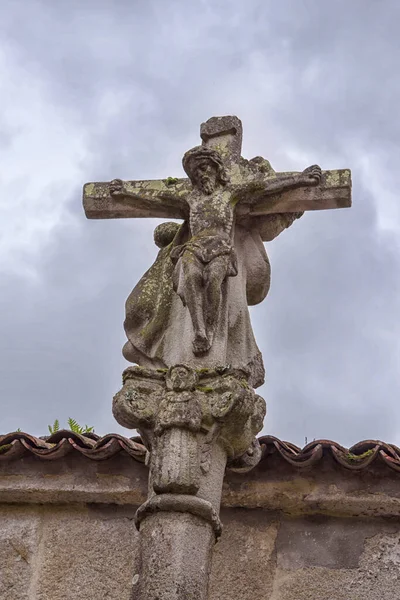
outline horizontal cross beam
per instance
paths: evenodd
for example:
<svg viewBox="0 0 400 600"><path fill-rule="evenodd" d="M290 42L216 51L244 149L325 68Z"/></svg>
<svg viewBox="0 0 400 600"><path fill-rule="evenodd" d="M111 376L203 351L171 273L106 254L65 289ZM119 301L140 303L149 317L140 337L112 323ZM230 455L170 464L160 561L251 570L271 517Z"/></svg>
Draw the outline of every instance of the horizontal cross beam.
<svg viewBox="0 0 400 600"><path fill-rule="evenodd" d="M148 208L135 206L135 202L129 202L116 196L111 196L109 190L110 182L94 182L85 184L83 188L83 205L87 219L137 218L182 218L182 210L178 204L174 205L166 200L155 203L153 208L150 204ZM190 184L187 178L176 179L171 178L164 180L146 180L124 181L124 188L129 192L142 192L154 196L154 200L159 199L160 195L167 195L172 192L174 196L183 195L189 191Z"/></svg>
<svg viewBox="0 0 400 600"><path fill-rule="evenodd" d="M83 203L86 216L90 219L132 218L146 218L150 217L183 219L181 203L175 201L177 197L184 198L191 188L191 184L187 178L179 179L125 181L124 186L127 191L134 192L144 192L149 196L154 196L154 206L150 200L148 206L136 206L134 200L130 202L115 196L111 196L109 192L110 182L85 183L83 191ZM269 195L259 199L255 204L239 203L235 209L239 220L241 216L258 216L276 213L296 212L351 207L351 172L347 169L339 170L323 171L320 185L316 186L302 187L285 192ZM277 178L294 174L292 173L276 173ZM167 197L171 193L171 202Z"/></svg>
<svg viewBox="0 0 400 600"><path fill-rule="evenodd" d="M343 208L351 207L351 171L348 169L323 171L321 181L318 186L299 187L291 190L271 195L267 195L256 203L251 205L237 205L237 215L259 216L276 213L289 213L316 210ZM289 176L296 173L276 173L277 177Z"/></svg>

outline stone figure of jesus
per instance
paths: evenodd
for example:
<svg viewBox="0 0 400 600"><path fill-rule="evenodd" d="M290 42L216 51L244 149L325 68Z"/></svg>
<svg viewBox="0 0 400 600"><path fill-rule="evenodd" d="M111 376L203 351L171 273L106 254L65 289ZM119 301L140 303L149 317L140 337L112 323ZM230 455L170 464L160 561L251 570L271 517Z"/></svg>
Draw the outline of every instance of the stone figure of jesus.
<svg viewBox="0 0 400 600"><path fill-rule="evenodd" d="M317 164L307 168L302 173L281 178L241 184L231 184L218 151L200 145L188 151L183 158L183 166L193 186L186 195L175 195L172 191L160 192L160 201L167 200L180 205L188 221L190 238L186 242L174 248L170 257L174 265L172 280L173 288L189 311L193 323L194 337L192 343L194 355L201 355L208 352L212 346L222 297L222 286L227 277L235 277L238 273L237 257L234 245L234 233L235 205L245 199L247 204L254 203L262 196L283 192L299 187L319 185L321 177L321 169ZM131 192L125 190L122 180L113 180L110 185L110 194L115 197L125 198L140 205L141 203L154 202L154 195L146 196L145 191ZM292 213L292 220L303 213Z"/></svg>
<svg viewBox="0 0 400 600"><path fill-rule="evenodd" d="M316 165L296 173L276 173L268 161L260 156L249 160L241 158L242 124L236 116L213 117L200 126L202 145L189 150L183 157L183 167L188 177L179 179L123 181L88 183L84 185L84 207L88 218L154 217L179 219L182 223L166 222L156 227L154 234L155 243L160 249L155 261L133 289L126 302L125 330L127 337L123 350L124 358L147 369L164 369L180 363L196 369L214 369L227 366L255 388L264 382L263 362L253 334L248 307L262 302L268 293L270 282L270 266L264 243L272 240L293 223L304 211L347 207L351 205L351 176L349 170L323 171Z"/></svg>

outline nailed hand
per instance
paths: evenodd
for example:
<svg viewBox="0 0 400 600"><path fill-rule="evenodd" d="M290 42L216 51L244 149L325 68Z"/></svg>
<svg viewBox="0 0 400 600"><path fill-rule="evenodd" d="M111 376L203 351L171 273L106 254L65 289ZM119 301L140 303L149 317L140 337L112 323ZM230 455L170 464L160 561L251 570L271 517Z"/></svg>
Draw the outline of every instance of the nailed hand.
<svg viewBox="0 0 400 600"><path fill-rule="evenodd" d="M115 179L110 182L109 187L109 191L111 196L123 195L124 189L124 185L122 180L120 179Z"/></svg>
<svg viewBox="0 0 400 600"><path fill-rule="evenodd" d="M318 185L320 182L322 176L322 172L320 167L317 165L312 165L304 170L302 174L302 177L305 183L309 185Z"/></svg>

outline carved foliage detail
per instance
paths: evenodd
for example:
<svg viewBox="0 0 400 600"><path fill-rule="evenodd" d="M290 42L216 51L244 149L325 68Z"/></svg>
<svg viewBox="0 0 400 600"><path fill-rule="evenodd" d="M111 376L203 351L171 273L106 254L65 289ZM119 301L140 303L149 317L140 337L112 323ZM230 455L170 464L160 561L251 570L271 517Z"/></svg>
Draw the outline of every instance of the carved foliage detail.
<svg viewBox="0 0 400 600"><path fill-rule="evenodd" d="M209 471L213 447L216 442L223 445L231 462L239 470L248 470L258 462L261 453L254 447L254 436L261 430L265 411L265 402L247 383L241 374L227 369L205 369L197 371L185 365L176 365L167 370L156 371L130 366L124 373L124 386L114 397L113 410L116 420L123 426L138 429L150 453L150 478L154 492L163 493L196 494L199 488L201 476Z"/></svg>

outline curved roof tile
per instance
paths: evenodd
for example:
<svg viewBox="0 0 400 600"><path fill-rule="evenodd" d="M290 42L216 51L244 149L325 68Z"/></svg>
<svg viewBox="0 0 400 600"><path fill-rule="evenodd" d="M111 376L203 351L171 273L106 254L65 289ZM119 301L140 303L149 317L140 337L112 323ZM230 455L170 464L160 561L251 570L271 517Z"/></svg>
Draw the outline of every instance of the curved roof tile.
<svg viewBox="0 0 400 600"><path fill-rule="evenodd" d="M122 452L141 462L145 461L146 450L139 437L128 438L118 434L108 434L101 437L95 434L82 435L68 430L61 430L51 436L40 438L21 432L13 432L0 436L0 462L18 459L29 454L33 454L41 460L54 460L59 459L71 452L77 452L92 460L106 460ZM304 468L314 466L329 455L342 467L349 470L358 471L368 468L372 463L379 465L385 465L391 469L400 472L400 447L375 440L367 440L359 442L350 448L346 448L335 442L328 440L316 440L308 444L302 449L289 442L282 441L275 437L266 435L259 438L263 453L261 461L266 462L271 455L277 455L295 468Z"/></svg>

